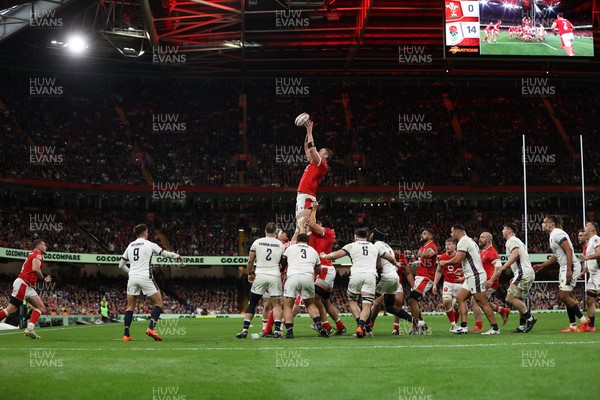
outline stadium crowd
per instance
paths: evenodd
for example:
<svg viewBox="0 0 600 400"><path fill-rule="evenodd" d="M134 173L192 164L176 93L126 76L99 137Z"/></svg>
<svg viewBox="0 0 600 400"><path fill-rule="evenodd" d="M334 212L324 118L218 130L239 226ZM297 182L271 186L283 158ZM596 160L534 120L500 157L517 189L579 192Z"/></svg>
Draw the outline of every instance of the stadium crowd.
<svg viewBox="0 0 600 400"><path fill-rule="evenodd" d="M167 182L195 186L238 187L243 185L267 187L295 187L305 165L302 148L304 133L290 123L299 110L307 110L315 121L315 143L335 150L330 172L322 184L326 186L395 186L402 182L422 182L428 186L468 185L478 186L522 184L521 135L526 134L529 165L528 176L530 185L575 185L579 183L579 135L583 133L585 142L598 133L587 102L589 88L562 86L548 99L521 95L521 81L502 86L455 87L451 86L312 87L307 97L278 97L273 87L240 89L216 87L198 91L186 86L166 86L102 88L70 87L62 98L30 98L8 89L4 99L4 134L0 139L5 162L0 170L0 178L28 178L99 184L148 185ZM585 151L587 183L600 183L597 152ZM246 102L247 118L244 124L240 104ZM240 100L240 93L245 93L245 101ZM50 160L42 155L57 156Z"/></svg>

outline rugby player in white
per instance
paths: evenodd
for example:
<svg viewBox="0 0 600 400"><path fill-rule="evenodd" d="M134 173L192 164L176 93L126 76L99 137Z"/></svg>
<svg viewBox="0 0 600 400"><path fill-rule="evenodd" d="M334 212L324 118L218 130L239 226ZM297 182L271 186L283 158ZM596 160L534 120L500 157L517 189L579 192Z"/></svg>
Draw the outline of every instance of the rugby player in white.
<svg viewBox="0 0 600 400"><path fill-rule="evenodd" d="M300 293L309 314L313 320L321 337L329 337L329 333L324 328L321 321L319 310L314 303L315 291L314 274L321 274L321 264L319 256L316 251L309 244L309 235L302 233L297 236L297 243L289 246L283 254L287 264L287 275L284 287L284 313L286 332L286 339L294 338L293 329L293 319L294 317L292 309L298 292Z"/></svg>
<svg viewBox="0 0 600 400"><path fill-rule="evenodd" d="M274 330L273 335L276 337L281 337L281 325L282 311L281 300L282 292L281 271L280 266L283 253L285 248L283 243L277 237L277 227L275 223L269 222L265 228L265 237L255 240L251 246L247 265L248 271L248 282L252 284L249 296L249 302L246 311L242 329L235 337L242 339L247 337L249 328L259 302L268 289L273 310L274 324Z"/></svg>
<svg viewBox="0 0 600 400"><path fill-rule="evenodd" d="M178 254L164 250L158 245L148 240L148 229L146 224L139 224L133 229L137 239L129 244L122 256L119 267L128 273L127 296L127 309L124 318L124 341L131 341L130 331L130 327L138 297L142 292L152 302L153 306L149 326L146 331L147 335L158 341L163 340L160 336L154 329L159 318L162 312L163 305L163 301L161 293L153 278L152 265L152 256L157 255L173 259L183 263L183 258Z"/></svg>
<svg viewBox="0 0 600 400"><path fill-rule="evenodd" d="M581 266L579 260L575 257L573 245L567 233L562 229L563 223L562 217L555 215L546 215L543 221L542 229L550 234L549 240L551 249L553 254L545 263L534 265L534 271L538 271L554 263L558 262L560 267L559 272L559 291L558 295L561 300L566 306L570 326L560 332L581 332L582 330L577 326L576 317L580 319L581 327L587 328L588 320L582 313L579 308L576 300L570 295L576 285L578 277L581 271Z"/></svg>
<svg viewBox="0 0 600 400"><path fill-rule="evenodd" d="M514 276L510 283L507 293L506 301L517 309L520 314L520 325L513 333L528 333L537 321L531 314L524 301L535 280L535 274L531 264L529 255L524 243L516 236L517 225L512 223L505 223L502 232L503 237L506 241L505 245L507 258L505 263L495 267L493 275L487 280L486 287L490 288L503 271L510 267Z"/></svg>
<svg viewBox="0 0 600 400"><path fill-rule="evenodd" d="M598 262L600 258L600 238L598 235L598 223L590 221L586 223L584 234L587 239L587 245L584 250L584 255L579 259L585 263L585 267L580 275L580 279L584 277L587 271L590 275L586 287L586 302L588 309L588 315L589 323L587 327L580 327L580 329L584 328L588 332L595 332L595 314L597 297L600 290L600 272Z"/></svg>
<svg viewBox="0 0 600 400"><path fill-rule="evenodd" d="M457 296L457 300L461 316L461 325L450 332L457 334L464 334L468 333L468 310L466 300L472 295L486 316L491 325L491 329L481 334L485 335L498 334L500 333L493 311L486 300L486 289L485 285L487 277L481 261L479 250L479 246L470 238L466 234L464 226L460 224L457 224L452 227L451 234L453 238L458 240L457 249L457 253L451 260L443 260L439 262L439 266L461 262L463 269L465 279L461 288Z"/></svg>
<svg viewBox="0 0 600 400"><path fill-rule="evenodd" d="M379 258L381 257L396 265L395 258L391 255L386 253L382 250L378 250L374 245L367 240L367 230L363 228L355 229L354 239L355 241L346 245L341 249L328 254L322 253L320 258L335 260L347 255L351 258L352 265L350 269L351 274L347 293L348 295L349 307L357 322L356 338L361 338L365 336L366 332L366 325L370 318L370 313L375 295L377 282L377 275L381 268L379 264ZM359 307L357 301L359 294L362 296L362 311Z"/></svg>
<svg viewBox="0 0 600 400"><path fill-rule="evenodd" d="M413 324L418 325L419 321L404 310L400 306L396 306L396 293L401 285L398 270L399 266L397 262L393 263L384 258L380 258L381 268L381 275L376 287L376 298L373 304L370 320L373 325L383 303L386 311ZM382 251L394 258L394 253L391 247L383 241L388 237L386 230L382 228L375 228L370 235L369 239L379 251Z"/></svg>

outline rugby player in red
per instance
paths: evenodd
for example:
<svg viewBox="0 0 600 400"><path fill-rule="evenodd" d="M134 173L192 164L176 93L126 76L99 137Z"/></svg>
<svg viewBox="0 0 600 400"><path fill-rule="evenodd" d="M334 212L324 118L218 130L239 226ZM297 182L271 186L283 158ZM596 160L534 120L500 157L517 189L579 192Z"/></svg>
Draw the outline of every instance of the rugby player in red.
<svg viewBox="0 0 600 400"><path fill-rule="evenodd" d="M297 189L296 210L296 219L304 218L309 216L312 203L316 201L316 194L318 186L327 173L329 168L328 163L332 156L332 151L326 147L318 151L316 150L312 133L313 126L313 122L309 120L305 125L307 132L304 144L304 150L309 162L305 169Z"/></svg>
<svg viewBox="0 0 600 400"><path fill-rule="evenodd" d="M433 284L438 252L438 248L433 240L434 236L432 230L428 228L423 228L420 241L422 245L419 249L417 254L418 260L418 265L416 273L415 283L410 295L410 301L411 315L421 321L423 320L421 312L419 308L419 302L424 295L432 288ZM413 333L417 333L415 325Z"/></svg>
<svg viewBox="0 0 600 400"><path fill-rule="evenodd" d="M571 22L564 18L563 13L559 11L558 18L552 23L551 29L554 33L558 32L561 38L561 44L565 51L568 56L575 56L572 46L574 42L574 38L573 31L574 28Z"/></svg>
<svg viewBox="0 0 600 400"><path fill-rule="evenodd" d="M43 240L38 239L33 242L34 249L27 257L17 278L13 284L13 290L7 307L0 311L0 321L4 320L7 316L17 312L25 300L32 306L33 310L27 327L24 331L25 335L33 339L41 339L34 329L37 322L40 316L45 310L45 305L35 290L35 286L38 280L42 280L47 283L51 283L51 275L44 276L42 272L44 264L44 254L46 254L47 246Z"/></svg>
<svg viewBox="0 0 600 400"><path fill-rule="evenodd" d="M330 298L334 288L334 283L336 271L331 260L327 259L321 258L321 273L315 279L315 294L314 302L319 309L323 326L328 332L332 331L332 327L327 320L327 313L331 316L336 325L335 335L340 335L346 332L346 328L341 320L337 309L331 302ZM317 202L313 202L313 205L308 222L308 226L311 233L309 236L309 245L315 249L318 254L327 254L331 253L336 237L335 232L331 227L331 221L326 217L322 217L317 219L316 214L319 206Z"/></svg>
<svg viewBox="0 0 600 400"><path fill-rule="evenodd" d="M438 264L435 274L434 284L432 290L435 295L438 295L437 285L443 274L444 281L442 295L442 299L446 310L446 314L451 324L451 330L456 328L456 324L460 315L456 301L456 297L464 281L464 276L461 262L442 266ZM452 259L456 254L456 250L457 240L451 238L447 238L445 244L445 252L439 256L438 261L446 261Z"/></svg>
<svg viewBox="0 0 600 400"><path fill-rule="evenodd" d="M493 246L493 236L488 232L481 232L478 243L480 248L480 257L487 276L491 278L494 274L496 265L500 266L502 265L499 254ZM486 298L492 310L499 313L502 318L502 324L505 325L510 315L510 308L499 306L493 302L490 301L491 297L496 291L499 285L499 279L495 279L491 287L487 289ZM475 328L471 329L471 332L483 332L482 319L483 314L481 309L473 299L471 299L471 304L476 323Z"/></svg>
<svg viewBox="0 0 600 400"><path fill-rule="evenodd" d="M490 37L493 27L493 22L491 22L486 26L485 31L485 33L484 42L488 42L488 38Z"/></svg>

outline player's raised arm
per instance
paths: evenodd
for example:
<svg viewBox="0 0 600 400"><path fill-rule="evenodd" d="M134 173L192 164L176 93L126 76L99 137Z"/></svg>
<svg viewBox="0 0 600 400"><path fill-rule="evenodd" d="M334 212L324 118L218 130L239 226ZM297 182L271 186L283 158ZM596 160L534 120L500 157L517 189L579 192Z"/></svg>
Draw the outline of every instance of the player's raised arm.
<svg viewBox="0 0 600 400"><path fill-rule="evenodd" d="M316 214L319 204L318 202L313 202L312 205L312 209L309 218L308 222L308 226L313 234L317 234L319 237L323 237L325 233L325 229L321 225L317 224L316 219Z"/></svg>
<svg viewBox="0 0 600 400"><path fill-rule="evenodd" d="M309 162L311 161L315 163L316 165L320 165L321 161L321 157L318 152L314 144L314 139L312 134L313 122L309 120L305 125L307 130L307 134L306 139L307 141L306 146L308 149L308 156Z"/></svg>

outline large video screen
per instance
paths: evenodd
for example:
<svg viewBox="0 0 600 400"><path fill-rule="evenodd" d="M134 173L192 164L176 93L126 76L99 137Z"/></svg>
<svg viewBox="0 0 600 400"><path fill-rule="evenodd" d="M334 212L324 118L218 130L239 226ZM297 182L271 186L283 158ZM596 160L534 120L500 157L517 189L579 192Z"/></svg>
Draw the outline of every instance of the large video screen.
<svg viewBox="0 0 600 400"><path fill-rule="evenodd" d="M468 1L445 0L445 56L449 58L456 57L478 57L482 56L499 57L577 57L590 58L594 56L592 21L593 0L490 0Z"/></svg>

